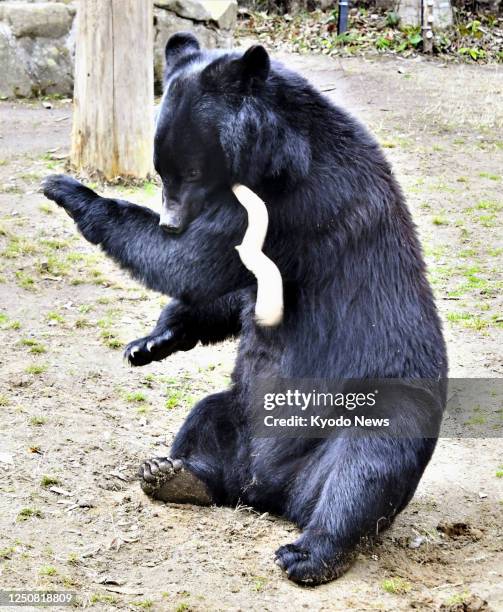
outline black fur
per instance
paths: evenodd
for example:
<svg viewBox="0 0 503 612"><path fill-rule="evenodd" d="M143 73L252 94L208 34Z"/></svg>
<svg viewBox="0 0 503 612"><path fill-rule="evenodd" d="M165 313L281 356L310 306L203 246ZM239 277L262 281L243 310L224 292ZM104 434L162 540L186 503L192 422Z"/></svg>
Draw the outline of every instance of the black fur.
<svg viewBox="0 0 503 612"><path fill-rule="evenodd" d="M257 439L251 436L249 424L250 386L258 376L292 378L444 378L447 371L445 346L413 223L391 169L375 141L358 122L319 94L306 80L270 60L261 46L245 52L202 52L189 35L180 35L168 43L166 80L155 140L155 165L163 181L166 207L179 212L182 234L168 235L159 226L159 216L147 209L121 201L105 199L66 176L47 178L44 193L71 213L84 237L101 248L148 287L177 298L166 307L153 334L128 346L140 346L130 360L140 365L178 350L240 334L240 347L230 390L203 399L193 409L174 442L172 454L205 483L218 504L242 503L288 517L304 530L298 541L277 550L277 561L293 581L316 584L337 577L349 566L357 542L383 528L409 502L434 449L435 439L420 438ZM277 263L285 281L285 316L277 328L258 328L254 321L255 283L233 248L242 241L247 217L229 188L239 182L255 190L267 203L271 222L264 251ZM413 410L407 395L388 400ZM443 406L445 397L441 384L435 391ZM152 356L145 346L152 339Z"/></svg>

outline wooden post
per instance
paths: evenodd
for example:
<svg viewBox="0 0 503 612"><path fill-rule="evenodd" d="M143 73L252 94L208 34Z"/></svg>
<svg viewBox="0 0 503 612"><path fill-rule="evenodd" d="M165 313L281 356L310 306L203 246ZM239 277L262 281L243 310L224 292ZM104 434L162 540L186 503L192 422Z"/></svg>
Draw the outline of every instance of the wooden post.
<svg viewBox="0 0 503 612"><path fill-rule="evenodd" d="M78 4L73 126L71 160L76 169L92 174L97 174L108 180L118 177L145 178L152 172L152 157L154 114L153 68L153 2L146 0L81 0Z"/></svg>
<svg viewBox="0 0 503 612"><path fill-rule="evenodd" d="M434 18L433 14L434 0L422 0L421 5L422 12L421 13L421 30L423 41L423 52L428 53L432 53L433 49L433 31L432 29Z"/></svg>

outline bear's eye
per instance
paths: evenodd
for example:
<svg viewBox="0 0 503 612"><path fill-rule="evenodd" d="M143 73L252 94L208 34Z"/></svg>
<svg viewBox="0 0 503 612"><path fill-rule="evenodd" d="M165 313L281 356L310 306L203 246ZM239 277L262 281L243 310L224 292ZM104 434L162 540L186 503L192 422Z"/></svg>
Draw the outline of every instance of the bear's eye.
<svg viewBox="0 0 503 612"><path fill-rule="evenodd" d="M195 168L191 168L186 172L185 176L186 180L193 181L198 179L200 175L200 171Z"/></svg>

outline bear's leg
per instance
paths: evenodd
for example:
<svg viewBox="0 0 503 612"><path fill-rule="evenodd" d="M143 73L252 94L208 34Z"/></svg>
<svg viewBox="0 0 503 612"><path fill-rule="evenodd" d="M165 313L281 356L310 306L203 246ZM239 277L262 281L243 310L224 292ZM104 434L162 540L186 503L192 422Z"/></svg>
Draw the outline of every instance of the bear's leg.
<svg viewBox="0 0 503 612"><path fill-rule="evenodd" d="M237 415L238 407L231 391L227 391L209 396L198 403L192 410L176 437L169 457L159 457L145 461L139 469L140 484L145 493L154 498L167 502L191 503L203 505L211 503L226 503L233 495L232 491L239 489L237 472L234 468L236 442L239 437Z"/></svg>
<svg viewBox="0 0 503 612"><path fill-rule="evenodd" d="M142 366L152 362L162 360L178 350L186 351L192 349L200 341L204 344L216 343L239 334L241 327L240 313L242 308L242 291L238 291L227 294L216 300L200 305L187 304L182 301L174 299L164 308L155 327L149 335L131 342L126 347L124 355L132 366Z"/></svg>
<svg viewBox="0 0 503 612"><path fill-rule="evenodd" d="M149 209L126 202L102 197L72 178L64 175L54 175L44 178L43 187L45 196L64 208L73 219L82 235L90 242L101 247L104 252L148 287L156 291L194 303L203 304L251 284L254 279L242 264L233 245L238 244L244 231L242 225L243 217L232 216L220 228L215 222L192 224L181 234L175 237L166 234L159 224L159 215ZM228 209L222 201L221 211ZM229 190L230 202L235 198Z"/></svg>
<svg viewBox="0 0 503 612"><path fill-rule="evenodd" d="M363 537L372 537L389 525L398 512L402 510L413 495L423 471L435 447L435 439L415 439L377 438L343 438L327 441L326 449L321 461L311 468L313 473L299 475L298 483L289 504L291 510L288 514L298 523L305 526L303 533L294 543L280 547L276 552L276 561L292 581L304 584L318 584L335 579L346 571L354 559L356 546ZM307 483L318 482L319 497L313 511L313 500L310 493L307 498L301 485L302 479Z"/></svg>

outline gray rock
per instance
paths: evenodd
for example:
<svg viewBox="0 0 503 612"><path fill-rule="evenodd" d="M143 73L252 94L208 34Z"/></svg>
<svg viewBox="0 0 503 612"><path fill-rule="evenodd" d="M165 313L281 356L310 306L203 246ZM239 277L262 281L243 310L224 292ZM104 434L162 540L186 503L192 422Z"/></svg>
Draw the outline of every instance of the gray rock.
<svg viewBox="0 0 503 612"><path fill-rule="evenodd" d="M164 66L164 51L166 43L170 36L175 33L181 31L192 31L199 41L201 46L209 48L225 48L232 47L232 31L228 30L220 30L215 27L207 25L194 23L193 21L179 17L170 11L160 8L154 7L155 26L154 35L154 72L156 84L162 82L162 78Z"/></svg>
<svg viewBox="0 0 503 612"><path fill-rule="evenodd" d="M227 29L235 28L237 17L237 0L154 0L155 5L169 10L181 17L196 21L207 22L215 22L220 28Z"/></svg>
<svg viewBox="0 0 503 612"><path fill-rule="evenodd" d="M1 4L0 13L0 20L5 21L10 27L12 32L15 37L34 37L59 38L69 32L72 25L75 12L74 8L64 4L47 2L43 3L13 2L5 2Z"/></svg>
<svg viewBox="0 0 503 612"><path fill-rule="evenodd" d="M34 38L24 37L18 40L19 49L24 58L24 63L27 67L32 79L32 90L34 94L56 94L71 95L73 91L73 60L64 38L56 39Z"/></svg>
<svg viewBox="0 0 503 612"><path fill-rule="evenodd" d="M21 97L26 97L31 95L31 79L29 74L21 59L17 48L15 39L10 30L5 24L0 23L0 71L1 75L0 82L0 97L4 98Z"/></svg>

